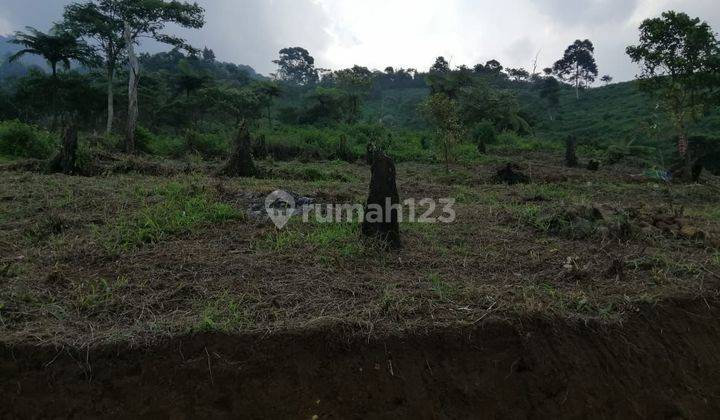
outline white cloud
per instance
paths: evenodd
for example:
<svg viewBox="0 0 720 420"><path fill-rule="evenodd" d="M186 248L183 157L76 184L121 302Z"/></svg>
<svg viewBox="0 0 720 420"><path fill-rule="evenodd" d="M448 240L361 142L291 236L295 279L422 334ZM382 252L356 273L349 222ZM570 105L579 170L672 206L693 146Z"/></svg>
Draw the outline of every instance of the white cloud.
<svg viewBox="0 0 720 420"><path fill-rule="evenodd" d="M539 68L551 65L575 39L589 39L594 42L600 71L615 76L617 81L633 78L636 70L625 54L625 47L637 41L637 27L643 19L659 15L663 10L676 9L707 20L716 30L720 29L720 8L715 0L572 0L413 0L198 0L207 10L207 26L200 30L179 30L195 45L212 47L220 59L251 65L263 73L274 71L273 61L282 47L299 46L307 48L321 67L340 68L358 64L378 69L389 66L427 69L438 55L444 55L454 65L470 65L496 58L507 67L530 67L539 50ZM0 32L21 29L25 24L47 29L52 21L60 18L62 7L71 0L0 0ZM148 44L145 48L158 49Z"/></svg>
<svg viewBox="0 0 720 420"><path fill-rule="evenodd" d="M11 28L9 23L1 17L0 18L0 35L6 35L10 33L11 32Z"/></svg>

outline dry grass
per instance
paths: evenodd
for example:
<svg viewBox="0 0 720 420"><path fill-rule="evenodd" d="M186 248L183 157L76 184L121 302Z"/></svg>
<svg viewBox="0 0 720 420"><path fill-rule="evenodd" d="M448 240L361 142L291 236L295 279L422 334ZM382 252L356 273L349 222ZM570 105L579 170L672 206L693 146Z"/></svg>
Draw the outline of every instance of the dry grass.
<svg viewBox="0 0 720 420"><path fill-rule="evenodd" d="M633 230L626 236L605 235L601 229L581 238L551 230L542 218L547 212L600 204L652 214L670 208L667 188L635 177L639 170L616 168L596 173L560 168L560 156L535 155L520 159L535 183L514 187L490 184L493 166L457 167L449 177L439 165L401 164L398 169L401 198L457 197L457 222L447 225L403 224L404 249L395 253L382 252L375 244L360 239L357 226L291 223L284 232L249 218L224 216L245 212L252 202L278 187L331 203L356 202L367 194L368 168L336 163L306 165L298 163L269 164L271 179L219 179L200 173L158 177L131 174L89 178L38 175L30 172L6 172L0 185L0 335L6 343L34 342L81 346L118 341L141 343L185 332L216 330L234 333L254 331L276 332L343 324L350 333L369 335L452 327L478 323L495 315L510 318L529 316L599 318L618 322L640 305L683 297L701 297L716 293L720 259L716 238L720 237L717 190L711 185L675 186L671 192L675 210L683 205L687 222L707 233L707 239L686 239L661 231ZM149 213L163 233L125 247L107 246L119 228L135 230ZM168 207L168 196L156 192L175 185L190 186L175 192L201 202L189 207ZM187 224L188 211L203 210Z"/></svg>

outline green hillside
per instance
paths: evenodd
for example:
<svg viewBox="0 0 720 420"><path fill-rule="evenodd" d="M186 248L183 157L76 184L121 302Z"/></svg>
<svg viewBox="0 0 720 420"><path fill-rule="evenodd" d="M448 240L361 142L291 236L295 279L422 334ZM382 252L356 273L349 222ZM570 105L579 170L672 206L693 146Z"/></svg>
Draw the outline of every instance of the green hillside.
<svg viewBox="0 0 720 420"><path fill-rule="evenodd" d="M580 101L576 99L573 89L564 89L561 95L561 105L556 117L552 122L546 112L536 113L538 120L535 127L538 135L543 138L564 138L571 134L578 136L582 140L599 145L622 144L656 145L658 140L662 141L669 140L673 135L673 127L666 113L649 97L638 90L634 82L626 82L588 90L581 93ZM705 135L716 137L720 134L720 110L716 110L707 115L699 122L690 126L690 135Z"/></svg>
<svg viewBox="0 0 720 420"><path fill-rule="evenodd" d="M492 81L487 82L494 87L512 91L516 94L525 116L532 122L536 137L544 140L562 141L570 135L576 135L583 144L605 149L611 146L649 146L669 153L673 148L674 129L668 115L646 94L638 90L635 82L624 82L582 91L578 101L573 88L563 87L560 97L560 108L554 111L551 119L545 102L539 97L538 90L530 83L522 82L516 83L505 80L502 86ZM416 88L412 89L387 89L366 100L363 113L365 120L375 122L382 121L386 126L412 129L425 128L427 124L418 111L418 107L428 93L428 89ZM690 125L690 134L720 137L720 108L706 114L699 122Z"/></svg>

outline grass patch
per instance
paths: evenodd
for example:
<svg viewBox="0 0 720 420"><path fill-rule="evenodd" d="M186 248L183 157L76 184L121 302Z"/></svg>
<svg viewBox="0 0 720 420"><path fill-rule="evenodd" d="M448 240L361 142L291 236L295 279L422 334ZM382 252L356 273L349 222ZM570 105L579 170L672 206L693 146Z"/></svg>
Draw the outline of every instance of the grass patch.
<svg viewBox="0 0 720 420"><path fill-rule="evenodd" d="M311 215L310 222L304 224L301 219L294 219L284 229L270 233L259 243L259 249L268 251L283 252L294 249L304 251L309 250L323 261L330 262L337 259L356 257L365 254L366 248L359 235L360 225L356 223L317 223Z"/></svg>
<svg viewBox="0 0 720 420"><path fill-rule="evenodd" d="M309 182L324 181L334 181L346 183L354 181L354 178L348 167L343 164L338 164L334 161L326 164L297 164L295 163L281 164L276 168L269 169L269 175L276 178L294 180L300 180Z"/></svg>
<svg viewBox="0 0 720 420"><path fill-rule="evenodd" d="M107 308L112 300L122 294L122 290L128 285L128 279L122 276L112 280L108 280L104 278L96 278L76 284L74 289L75 305L81 312L96 314Z"/></svg>
<svg viewBox="0 0 720 420"><path fill-rule="evenodd" d="M441 301L445 302L450 301L457 296L458 292L455 286L452 285L443 280L439 274L431 274L428 279L430 285L430 289L437 297Z"/></svg>
<svg viewBox="0 0 720 420"><path fill-rule="evenodd" d="M206 302L201 309L198 323L195 328L195 331L204 332L229 332L236 331L248 328L253 325L251 314L246 304L247 300L245 295L234 296L226 291L209 302Z"/></svg>
<svg viewBox="0 0 720 420"><path fill-rule="evenodd" d="M107 228L100 231L100 239L107 250L124 250L134 248L146 244L161 242L172 236L189 233L198 228L231 220L236 220L245 218L243 213L229 205L215 201L210 193L204 187L192 182L171 182L152 191L138 211L131 216L121 218Z"/></svg>

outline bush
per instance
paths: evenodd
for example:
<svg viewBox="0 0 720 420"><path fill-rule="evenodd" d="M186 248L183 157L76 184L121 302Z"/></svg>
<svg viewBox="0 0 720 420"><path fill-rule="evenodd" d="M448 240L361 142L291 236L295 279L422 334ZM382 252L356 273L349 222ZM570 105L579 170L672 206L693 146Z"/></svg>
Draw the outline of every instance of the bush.
<svg viewBox="0 0 720 420"><path fill-rule="evenodd" d="M185 148L187 152L199 154L205 158L215 158L224 157L228 155L230 151L230 145L229 138L220 134L208 133L200 133L189 130L185 138Z"/></svg>
<svg viewBox="0 0 720 420"><path fill-rule="evenodd" d="M0 122L0 154L11 157L28 158L45 159L50 157L56 147L56 143L51 134L34 126L22 123L16 120L10 121Z"/></svg>
<svg viewBox="0 0 720 420"><path fill-rule="evenodd" d="M507 152L514 151L558 151L563 149L563 145L557 142L544 141L533 137L523 137L513 132L506 131L497 136L498 145L493 148L497 151Z"/></svg>
<svg viewBox="0 0 720 420"><path fill-rule="evenodd" d="M486 145L494 144L497 140L497 136L495 128L492 122L485 120L481 122L476 124L471 131L472 139L480 151L484 151Z"/></svg>

